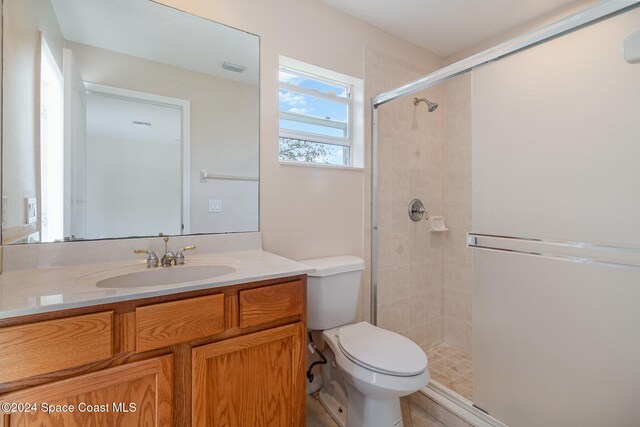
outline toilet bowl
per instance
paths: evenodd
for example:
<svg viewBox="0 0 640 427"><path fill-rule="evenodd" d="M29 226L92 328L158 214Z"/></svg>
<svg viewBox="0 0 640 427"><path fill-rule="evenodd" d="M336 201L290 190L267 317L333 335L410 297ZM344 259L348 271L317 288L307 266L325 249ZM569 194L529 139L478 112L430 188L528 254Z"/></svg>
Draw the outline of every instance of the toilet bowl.
<svg viewBox="0 0 640 427"><path fill-rule="evenodd" d="M331 350L331 355L342 375L347 393L347 413L345 425L351 427L365 426L370 427L402 426L402 419L399 398L418 391L428 383L429 379L426 355L416 344L400 335L374 326L365 322L324 331L321 336ZM324 396L321 389L321 401L326 401L328 396Z"/></svg>
<svg viewBox="0 0 640 427"><path fill-rule="evenodd" d="M321 336L326 346L323 352L328 362L322 369L322 387L319 394L321 403L341 427L380 427L403 426L399 398L418 391L428 383L429 379L427 356L420 347L402 335L377 327L366 322L351 324L354 319L358 300L361 274L365 264L361 258L347 256L301 261L317 269L308 275L308 329L322 332Z"/></svg>

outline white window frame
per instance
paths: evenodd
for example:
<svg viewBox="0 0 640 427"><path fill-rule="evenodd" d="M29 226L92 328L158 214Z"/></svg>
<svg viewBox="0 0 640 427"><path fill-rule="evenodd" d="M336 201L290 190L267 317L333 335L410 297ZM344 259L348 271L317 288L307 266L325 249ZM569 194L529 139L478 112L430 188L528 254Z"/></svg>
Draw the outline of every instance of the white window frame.
<svg viewBox="0 0 640 427"><path fill-rule="evenodd" d="M347 124L327 119L316 118L289 112L279 111L279 119L291 120L345 130L345 138L334 137L308 132L279 128L279 138L295 139L347 147L346 165L326 164L298 161L280 160L280 164L293 164L309 166L320 166L336 168L363 169L364 165L364 97L362 80L286 57L280 56L280 69L290 73L298 75L336 86L342 86L347 88L347 97L341 97L327 94L278 81L279 89L323 99L347 105Z"/></svg>

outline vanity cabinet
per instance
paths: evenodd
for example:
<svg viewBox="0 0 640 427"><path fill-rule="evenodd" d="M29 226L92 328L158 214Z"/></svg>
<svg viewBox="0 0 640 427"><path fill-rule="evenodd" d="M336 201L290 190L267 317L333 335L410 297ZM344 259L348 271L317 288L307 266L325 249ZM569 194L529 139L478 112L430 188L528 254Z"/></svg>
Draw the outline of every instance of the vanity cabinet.
<svg viewBox="0 0 640 427"><path fill-rule="evenodd" d="M50 426L122 425L127 426L304 426L305 409L306 275L296 276L100 305L0 320L0 403L34 403L37 411L0 412L0 427L41 425ZM74 412L45 413L43 404L74 408Z"/></svg>
<svg viewBox="0 0 640 427"><path fill-rule="evenodd" d="M304 346L305 328L302 323L296 323L194 348L192 361L193 385L192 414L194 427L217 426L303 426L305 422L304 402L305 390L304 368L305 362Z"/></svg>
<svg viewBox="0 0 640 427"><path fill-rule="evenodd" d="M136 309L136 351L141 352L170 346L181 342L214 336L224 332L225 328L224 305L224 294L219 294L140 307Z"/></svg>
<svg viewBox="0 0 640 427"><path fill-rule="evenodd" d="M48 321L37 322L0 329L0 359L3 366L0 370L0 383L4 383L51 372L84 365L111 358L113 354L112 343L113 311L74 316Z"/></svg>
<svg viewBox="0 0 640 427"><path fill-rule="evenodd" d="M91 425L98 426L167 426L172 424L172 373L173 367L171 354L119 366L26 389L9 395L0 399L4 403L15 404L14 411L6 414L0 424L9 427L49 426L82 427ZM16 406L21 404L29 406Z"/></svg>
<svg viewBox="0 0 640 427"><path fill-rule="evenodd" d="M304 312L304 287L301 282L289 283L239 291L239 320L241 328L245 328L264 324L291 316L295 316Z"/></svg>

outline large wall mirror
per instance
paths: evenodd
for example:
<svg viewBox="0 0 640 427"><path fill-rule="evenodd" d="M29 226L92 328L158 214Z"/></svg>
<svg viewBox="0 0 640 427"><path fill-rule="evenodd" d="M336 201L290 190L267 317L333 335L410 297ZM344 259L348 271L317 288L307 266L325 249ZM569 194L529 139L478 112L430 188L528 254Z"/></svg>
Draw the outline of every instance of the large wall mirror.
<svg viewBox="0 0 640 427"><path fill-rule="evenodd" d="M258 231L259 155L259 37L146 0L3 0L2 171L2 243L52 242L142 236Z"/></svg>

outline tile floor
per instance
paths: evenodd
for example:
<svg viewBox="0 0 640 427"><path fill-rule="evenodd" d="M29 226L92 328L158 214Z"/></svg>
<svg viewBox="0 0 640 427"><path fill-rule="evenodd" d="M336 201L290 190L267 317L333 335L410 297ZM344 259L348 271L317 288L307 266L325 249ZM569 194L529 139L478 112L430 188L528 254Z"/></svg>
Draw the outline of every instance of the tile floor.
<svg viewBox="0 0 640 427"><path fill-rule="evenodd" d="M401 399L401 403L404 427L472 427L444 409L437 408L437 405L430 401L431 405L435 407L437 414L446 416L439 419L425 411L427 408L422 401L428 402L429 399L417 393ZM307 414L306 427L338 427L338 425L330 416L318 400L317 392L315 394L307 396Z"/></svg>
<svg viewBox="0 0 640 427"><path fill-rule="evenodd" d="M470 355L446 344L441 344L427 352L430 373L432 379L470 400L473 400L473 381L472 360Z"/></svg>

